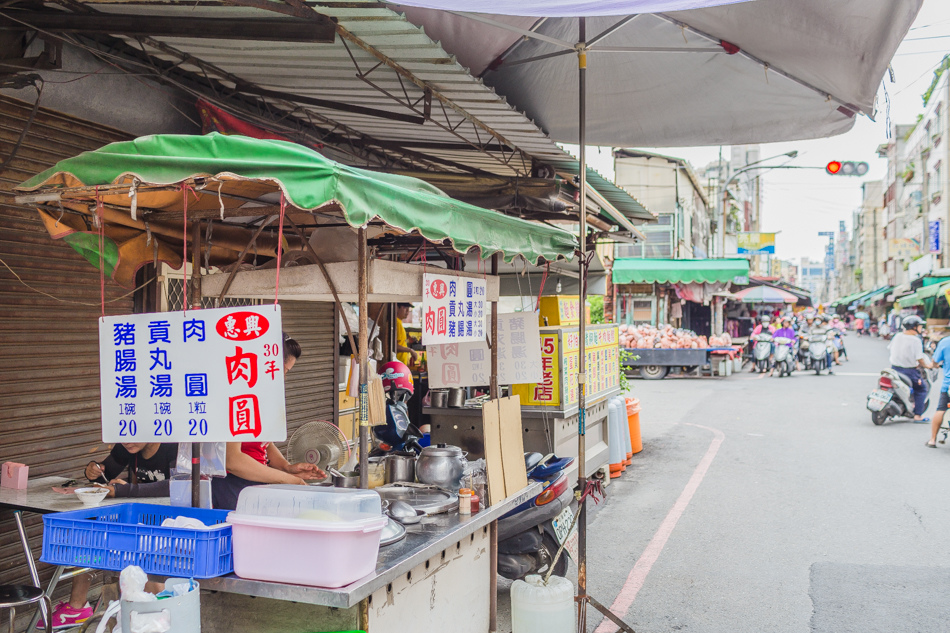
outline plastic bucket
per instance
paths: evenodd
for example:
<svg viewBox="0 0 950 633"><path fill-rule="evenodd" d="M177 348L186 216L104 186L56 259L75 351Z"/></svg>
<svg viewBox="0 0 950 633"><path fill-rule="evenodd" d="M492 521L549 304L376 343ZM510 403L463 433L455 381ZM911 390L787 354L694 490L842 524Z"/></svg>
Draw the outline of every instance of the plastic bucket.
<svg viewBox="0 0 950 633"><path fill-rule="evenodd" d="M152 617L148 614L160 614L167 611L167 616L160 615L156 617L167 617L171 627L167 633L200 633L201 629L200 614L200 590L197 588L187 593L159 600L146 602L121 601L121 622L123 631L132 631L132 620L136 619ZM190 580L179 578L171 578L166 581L166 588L178 584L187 584Z"/></svg>
<svg viewBox="0 0 950 633"><path fill-rule="evenodd" d="M630 436L631 448L632 454L636 454L642 451L643 447L640 426L640 404L638 399L632 398L626 398L627 418Z"/></svg>

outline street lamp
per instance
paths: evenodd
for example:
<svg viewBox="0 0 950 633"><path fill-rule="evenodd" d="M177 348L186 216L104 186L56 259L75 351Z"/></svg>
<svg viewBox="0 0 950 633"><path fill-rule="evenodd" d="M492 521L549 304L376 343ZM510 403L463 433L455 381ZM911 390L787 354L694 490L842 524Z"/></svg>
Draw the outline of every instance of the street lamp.
<svg viewBox="0 0 950 633"><path fill-rule="evenodd" d="M731 178L724 183L720 185L718 198L721 206L720 249L720 257L724 257L725 253L726 220L727 212L727 204L726 197L729 185L736 181L738 177L744 173L754 169L776 169L787 168L783 165L756 167L759 164L779 158L786 157L793 159L798 156L798 151L794 150L771 157L755 161L747 165L733 174Z"/></svg>

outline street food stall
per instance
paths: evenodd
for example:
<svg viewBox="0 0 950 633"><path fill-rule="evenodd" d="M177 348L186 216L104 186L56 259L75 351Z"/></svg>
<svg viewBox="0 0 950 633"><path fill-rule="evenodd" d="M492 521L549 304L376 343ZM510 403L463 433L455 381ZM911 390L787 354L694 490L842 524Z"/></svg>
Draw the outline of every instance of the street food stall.
<svg viewBox="0 0 950 633"><path fill-rule="evenodd" d="M101 279L134 288L140 267L166 262L174 268L192 264L184 308L200 308L203 299L245 298L252 306L167 313L100 319L102 367L111 367L113 320L138 321L173 332L184 327L184 341L159 357L167 368L209 364L220 352L206 354L189 323L214 313L211 323L201 329L200 342L238 346L228 361L223 416L209 410L206 426L193 414L198 402L170 403L157 424L133 424L128 412L160 405L131 390L134 382L108 372L108 397L118 387L120 420L104 414L103 439L110 441L142 441L157 433L174 442L191 427L205 442L284 440L286 427L275 390L236 395L226 389L243 380L247 389L283 377L276 364L254 366L250 351L279 355L280 300L331 302L343 313L343 302L355 302L360 325L354 332L345 318L347 337L358 354L358 437L343 437L341 448L358 465L359 488L367 489L370 475L371 421L368 303L419 301L428 309L422 341L431 347L498 341L498 277L449 268L473 248L497 270L498 261L522 257L533 263L572 258L577 240L570 233L455 201L420 180L346 167L296 144L211 134L204 136L153 136L108 146L64 161L20 186L18 202L35 205L52 237L66 240L100 270ZM500 446L507 466L503 481L490 477L478 512L459 506L458 475L454 486L425 488L426 495L446 497L438 507L417 510L420 521L406 525L390 545L382 545L370 572L348 578L346 564L336 565L342 579L331 586L279 580L282 570L298 563L292 553L267 559L267 574L214 574L201 580L201 618L204 631L307 631L363 628L375 631L402 631L410 618L463 631L485 631L495 628L496 520L541 492L542 484L508 476L513 462ZM366 492L320 487L253 487L242 490L236 513L209 519L219 530L234 528L234 568L255 549L274 546L269 537L242 548L238 527L284 516L260 510L276 497L292 493L296 505L305 497L353 499ZM482 407L488 412L500 399L498 345L491 345L485 366L490 392ZM325 509L288 518L296 530L327 530ZM215 370L209 368L205 382L184 376L185 387L215 398ZM378 487L361 510L376 527L386 491ZM171 397L178 376L169 372L169 383L151 376L152 392ZM92 510L81 518L107 530L114 519ZM200 479L192 473L193 505L200 503ZM115 345L146 345L146 340L120 339L115 328ZM71 561L44 551L44 559L64 567ZM192 463L203 463L202 444L194 443ZM445 267L434 264L425 255L442 257ZM36 512L36 503L16 507ZM502 434L510 420L500 416Z"/></svg>

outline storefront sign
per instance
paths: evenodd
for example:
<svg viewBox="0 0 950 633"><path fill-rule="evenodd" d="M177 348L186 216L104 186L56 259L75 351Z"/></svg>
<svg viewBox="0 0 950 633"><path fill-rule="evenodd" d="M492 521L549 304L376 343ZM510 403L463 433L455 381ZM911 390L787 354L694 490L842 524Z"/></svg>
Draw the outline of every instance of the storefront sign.
<svg viewBox="0 0 950 633"><path fill-rule="evenodd" d="M740 232L737 237L738 249L738 254L758 255L763 254L775 254L775 233L745 232Z"/></svg>
<svg viewBox="0 0 950 633"><path fill-rule="evenodd" d="M941 242L941 220L934 220L929 222L929 231L928 235L929 253L939 253L941 250L940 246Z"/></svg>
<svg viewBox="0 0 950 633"><path fill-rule="evenodd" d="M541 381L542 376L541 341L539 327L534 313L523 313L498 314L498 384L511 384ZM491 355L487 342L447 344L427 346L427 354L429 382L431 387L438 388L488 385L490 381Z"/></svg>
<svg viewBox="0 0 950 633"><path fill-rule="evenodd" d="M422 342L426 346L438 344L485 341L485 319L486 279L431 274L425 273L423 277Z"/></svg>
<svg viewBox="0 0 950 633"><path fill-rule="evenodd" d="M103 442L128 442L282 441L286 439L286 423L281 318L279 305L254 308L229 308L103 317L99 320L100 377Z"/></svg>

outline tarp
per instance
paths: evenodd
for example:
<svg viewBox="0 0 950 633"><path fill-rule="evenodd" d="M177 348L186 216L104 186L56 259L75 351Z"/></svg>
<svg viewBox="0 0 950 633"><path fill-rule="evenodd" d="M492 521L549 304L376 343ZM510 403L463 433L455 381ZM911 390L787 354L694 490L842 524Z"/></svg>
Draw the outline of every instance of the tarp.
<svg viewBox="0 0 950 633"><path fill-rule="evenodd" d="M281 191L290 205L304 211L323 209L338 213L354 228L378 219L403 233L416 232L435 244L448 240L454 250L463 254L476 247L482 259L498 251L507 262L520 255L532 262L572 258L578 241L574 234L546 225L530 222L454 200L432 185L411 177L373 172L340 164L298 144L275 140L264 140L214 133L202 136L180 135L155 135L109 145L62 161L17 187L18 192L61 190L65 202L67 191L61 188L98 187L138 182L136 200L139 218L129 209L132 201L127 190L98 196L113 214L116 206L127 208L125 219L106 236L117 242L146 241L145 229L163 238L169 235L169 227L161 223L162 212L177 212L179 228L185 198L193 211L238 208L252 218L262 215L261 205L278 203ZM57 238L82 231L82 224L71 229L69 223L76 215L58 219L41 211L50 233ZM82 204L70 203L82 212L97 193L86 188ZM131 256L151 262L154 255L151 246ZM121 282L130 283L129 267L142 264L124 263ZM92 256L87 243L85 255L98 266L98 247ZM140 218L147 209L152 211L148 230ZM218 228L219 242L226 243L228 227ZM157 258L175 263L176 247L167 258L160 252ZM149 186L172 185L161 190L148 190ZM258 242L257 247L266 254L265 244ZM183 233L170 231L171 240Z"/></svg>
<svg viewBox="0 0 950 633"><path fill-rule="evenodd" d="M736 277L749 275L749 264L747 259L707 259L701 260L651 259L622 258L615 260L612 271L612 280L615 284L638 283L701 283L730 282Z"/></svg>
<svg viewBox="0 0 950 633"><path fill-rule="evenodd" d="M641 15L621 24L618 17L589 17L586 25L588 41L610 32L594 44L587 57L587 141L589 145L649 147L760 143L824 137L844 133L853 127L856 113L875 117L878 89L894 53L916 17L923 0L758 0L751 2L677 12ZM556 142L578 142L577 55L568 45L578 41L577 18L553 17L532 25L536 33L557 43L524 36L525 25L505 16L489 24L458 15L416 8L406 14L474 73L540 125ZM497 13L523 12L522 3L494 2L482 8ZM466 2L465 10L479 10Z"/></svg>
<svg viewBox="0 0 950 633"><path fill-rule="evenodd" d="M400 5L451 11L463 11L501 15L549 17L593 16L624 15L638 13L651 13L692 9L749 1L751 0L518 0L514 3L510 0L469 0L461 4L456 0L410 0L398 2Z"/></svg>
<svg viewBox="0 0 950 633"><path fill-rule="evenodd" d="M923 305L925 300L934 297L942 295L945 290L950 286L950 282L947 281L943 282L922 287L912 294L905 296L898 300L899 305L903 308L918 305Z"/></svg>
<svg viewBox="0 0 950 633"><path fill-rule="evenodd" d="M865 296L865 295L869 295L872 291L859 291L859 292L850 294L836 300L830 303L828 307L834 307L840 305L850 305L854 300L859 299Z"/></svg>

